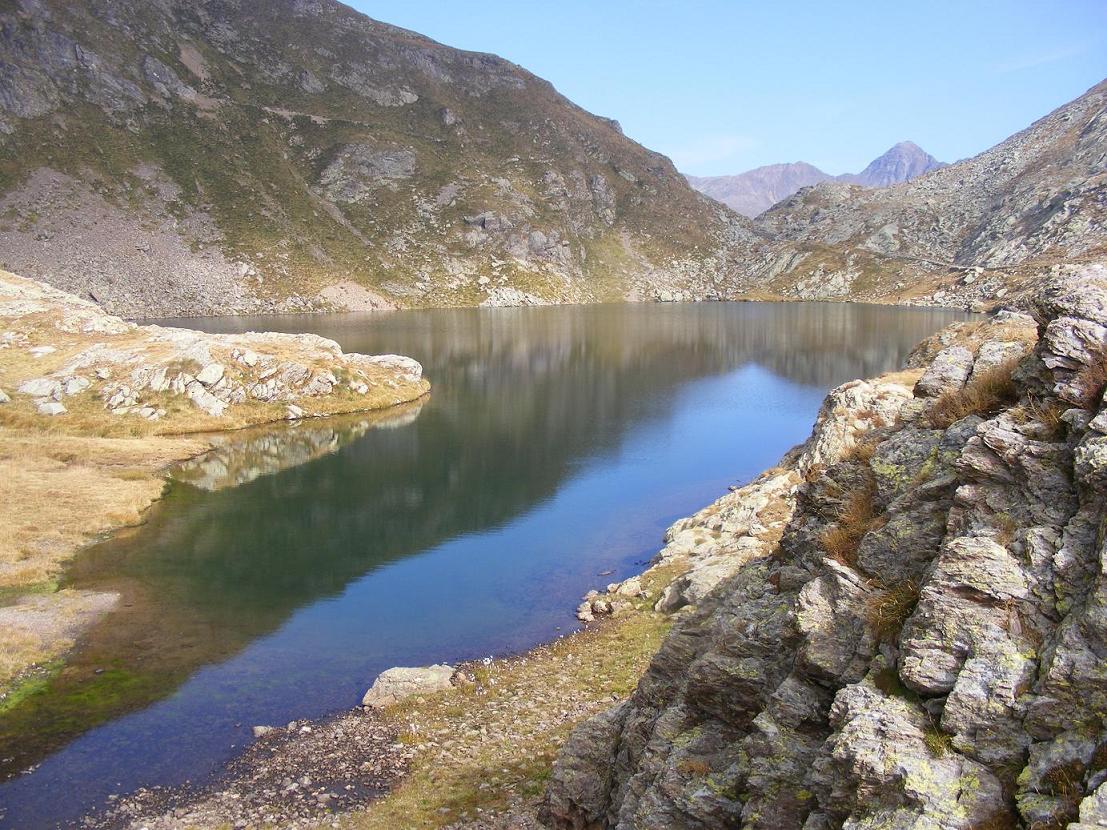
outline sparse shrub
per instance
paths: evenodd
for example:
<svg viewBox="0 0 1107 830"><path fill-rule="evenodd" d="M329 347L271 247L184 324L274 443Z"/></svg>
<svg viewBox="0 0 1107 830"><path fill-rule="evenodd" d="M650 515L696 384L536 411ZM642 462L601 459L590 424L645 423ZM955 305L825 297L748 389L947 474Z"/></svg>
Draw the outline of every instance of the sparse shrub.
<svg viewBox="0 0 1107 830"><path fill-rule="evenodd" d="M855 416L857 420L867 422L873 428L878 428L885 427L889 425L883 414L871 406L857 412Z"/></svg>
<svg viewBox="0 0 1107 830"><path fill-rule="evenodd" d="M867 436L854 442L842 455L842 461L851 461L868 464L873 457L880 442L873 436Z"/></svg>
<svg viewBox="0 0 1107 830"><path fill-rule="evenodd" d="M1043 777L1044 782L1049 786L1051 794L1062 797L1069 798L1079 797L1082 793L1082 781L1084 773L1084 766L1082 762L1074 760L1061 764L1049 770Z"/></svg>
<svg viewBox="0 0 1107 830"><path fill-rule="evenodd" d="M973 414L984 415L993 414L1016 400L1018 391L1012 375L1021 359L1015 358L978 374L974 374L968 383L961 389L944 393L931 406L926 415L927 420L931 427L937 429L946 429L959 420Z"/></svg>
<svg viewBox="0 0 1107 830"><path fill-rule="evenodd" d="M1107 769L1107 743L1101 743L1096 747L1091 760L1088 765L1089 771L1099 771Z"/></svg>
<svg viewBox="0 0 1107 830"><path fill-rule="evenodd" d="M1017 830L1020 826L1014 819L1009 811L1005 810L1000 810L977 822L971 826L970 830Z"/></svg>
<svg viewBox="0 0 1107 830"><path fill-rule="evenodd" d="M995 514L994 519L996 526L996 534L995 539L997 543L1005 547L1009 546L1014 540L1019 529L1019 523L1009 514L1005 512Z"/></svg>
<svg viewBox="0 0 1107 830"><path fill-rule="evenodd" d="M684 758L677 762L677 769L684 774L693 777L704 777L711 772L711 765L702 759Z"/></svg>
<svg viewBox="0 0 1107 830"><path fill-rule="evenodd" d="M914 610L919 600L919 585L912 580L906 580L891 586L882 588L871 595L867 605L867 620L872 629L880 639L893 639L900 631L904 623Z"/></svg>
<svg viewBox="0 0 1107 830"><path fill-rule="evenodd" d="M1044 425L1049 436L1055 440L1062 440L1066 433L1067 424L1061 419L1066 409L1064 405L1057 401L1046 403L1031 396L1026 408L1026 414L1030 419L1038 421Z"/></svg>

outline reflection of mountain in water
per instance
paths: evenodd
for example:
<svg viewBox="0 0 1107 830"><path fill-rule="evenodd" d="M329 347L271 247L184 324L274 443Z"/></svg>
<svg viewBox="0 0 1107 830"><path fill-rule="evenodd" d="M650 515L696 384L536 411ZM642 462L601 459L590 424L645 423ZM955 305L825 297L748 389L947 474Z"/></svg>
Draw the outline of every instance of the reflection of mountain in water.
<svg viewBox="0 0 1107 830"><path fill-rule="evenodd" d="M551 497L582 460L600 457L619 446L629 431L670 412L680 385L755 362L800 383L822 387L896 366L915 343L951 318L942 312L841 305L751 305L647 306L441 311L366 318L348 315L262 319L264 327L311 331L339 340L348 351L407 353L423 361L433 394L412 423L392 429L366 429L359 420L311 423L227 443L216 455L192 465L190 475L209 492L178 483L141 529L81 554L70 571L71 586L122 591L125 607L92 630L70 667L44 690L0 717L0 758L12 756L14 771L97 723L166 695L202 664L222 660L286 620L298 608L341 591L353 580L389 561L430 549L445 540L499 526ZM199 322L218 329L258 327L258 320L247 319ZM106 665L120 682L102 690ZM280 470L290 460L306 462Z"/></svg>

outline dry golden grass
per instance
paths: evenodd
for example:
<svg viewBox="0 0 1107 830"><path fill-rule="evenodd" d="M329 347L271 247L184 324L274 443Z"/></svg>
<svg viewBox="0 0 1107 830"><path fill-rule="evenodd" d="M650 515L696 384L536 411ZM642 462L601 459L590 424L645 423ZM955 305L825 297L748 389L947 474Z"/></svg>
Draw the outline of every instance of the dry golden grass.
<svg viewBox="0 0 1107 830"><path fill-rule="evenodd" d="M898 635L903 625L916 607L919 597L919 586L911 579L889 586L883 587L872 594L869 598L866 609L867 622L881 640L891 640Z"/></svg>
<svg viewBox="0 0 1107 830"><path fill-rule="evenodd" d="M852 461L867 464L871 461L880 442L878 439L872 436L866 436L856 441L841 455L841 460L846 461Z"/></svg>
<svg viewBox="0 0 1107 830"><path fill-rule="evenodd" d="M928 423L934 429L946 429L958 420L973 414L982 415L993 414L1005 406L1014 403L1017 397L1017 386L1011 377L1021 358L1008 361L982 373L974 374L967 384L960 390L945 393L932 404L926 415Z"/></svg>
<svg viewBox="0 0 1107 830"><path fill-rule="evenodd" d="M1107 351L1100 351L1092 355L1092 359L1079 370L1078 370L1073 378L1073 384L1083 392L1078 403L1085 408L1095 407L1101 400L1107 387Z"/></svg>
<svg viewBox="0 0 1107 830"><path fill-rule="evenodd" d="M33 430L4 428L0 430L0 587L34 584L55 577L63 560L104 532L140 521L142 512L161 495L163 487L162 471L168 464L206 450L209 442L198 439L140 438L126 439L85 438L58 434L45 436Z"/></svg>
<svg viewBox="0 0 1107 830"><path fill-rule="evenodd" d="M43 674L42 667L54 660L72 647L76 638L87 625L114 606L117 597L111 594L64 590L49 594L45 592L55 586L43 586L43 593L26 597L21 602L10 605L0 605L0 624L3 646L0 650L0 711L11 700L9 686L13 682ZM39 667L35 672L27 672L30 666Z"/></svg>
<svg viewBox="0 0 1107 830"><path fill-rule="evenodd" d="M920 368L909 368L885 373L877 377L875 382L886 383L894 383L902 385L909 389L913 388L914 386L924 373L924 369Z"/></svg>
<svg viewBox="0 0 1107 830"><path fill-rule="evenodd" d="M820 538L821 545L827 556L842 564L852 568L857 568L857 552L861 541L865 534L882 524L882 519L875 512L875 485L870 478L866 483L849 494L837 519L835 525L824 531Z"/></svg>

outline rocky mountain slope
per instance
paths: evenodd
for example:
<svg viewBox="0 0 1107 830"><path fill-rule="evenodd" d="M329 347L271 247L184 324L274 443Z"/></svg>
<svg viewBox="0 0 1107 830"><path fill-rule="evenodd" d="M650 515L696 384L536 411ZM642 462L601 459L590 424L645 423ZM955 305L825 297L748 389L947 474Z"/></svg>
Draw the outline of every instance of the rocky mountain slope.
<svg viewBox="0 0 1107 830"><path fill-rule="evenodd" d="M753 218L801 189L826 181L844 181L870 187L883 187L909 180L932 170L945 166L912 142L908 141L898 143L868 165L861 173L833 176L806 162L801 162L763 166L737 175L703 177L685 176L694 189L730 207L742 215Z"/></svg>
<svg viewBox="0 0 1107 830"><path fill-rule="evenodd" d="M782 246L779 260L763 277L771 289L788 296L874 298L941 304L969 304L1031 289L1043 266L1066 262L1093 261L1107 253L1104 205L1107 201L1107 82L1103 82L988 151L911 181L883 189L870 189L829 181L798 193L759 217L757 224Z"/></svg>
<svg viewBox="0 0 1107 830"><path fill-rule="evenodd" d="M826 399L811 439L758 481L672 528L662 560L683 555L707 584L683 599L663 596L657 605L685 610L630 699L577 728L559 756L546 796L544 818L555 828L941 828L1089 828L1107 825L1107 744L1102 657L1107 629L1102 528L1107 517L1107 267L1068 268L1050 279L1036 301L1037 328L1025 316L1006 313L987 323L957 324L919 347L910 373L841 386ZM760 517L773 502L789 518L777 544L765 536Z"/></svg>
<svg viewBox="0 0 1107 830"><path fill-rule="evenodd" d="M459 51L365 17L333 0L186 2L2 0L0 9L0 264L98 301L114 313L149 315L462 304L467 305L713 295L730 267L728 248L758 239L747 223L692 191L667 159L624 138L617 123L583 112L545 82L496 56Z"/></svg>

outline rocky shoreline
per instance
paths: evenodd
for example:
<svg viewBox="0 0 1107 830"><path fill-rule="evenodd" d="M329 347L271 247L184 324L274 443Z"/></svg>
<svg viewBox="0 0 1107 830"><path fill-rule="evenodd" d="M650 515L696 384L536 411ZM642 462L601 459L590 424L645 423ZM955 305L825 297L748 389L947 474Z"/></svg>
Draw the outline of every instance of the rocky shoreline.
<svg viewBox="0 0 1107 830"><path fill-rule="evenodd" d="M1096 638L1103 636L1096 559L1104 502L1098 465L1107 430L1098 427L1107 370L1107 269L1091 267L1054 274L1036 305L1036 320L1015 311L952 326L918 345L904 371L840 386L826 397L810 438L771 469L667 530L664 546L644 573L589 594L578 610L585 629L518 657L450 667L386 672L359 708L322 722L256 730L257 743L205 792L153 792L123 800L91 826L314 826L389 827L402 815L409 826L474 828L691 827L921 827L954 828L1099 826L1102 778Z"/></svg>
<svg viewBox="0 0 1107 830"><path fill-rule="evenodd" d="M1036 328L1024 315L1001 314L984 325L956 324L915 351L915 384L845 384L829 396L810 439L792 465L802 479L786 530L772 552L746 562L677 623L631 698L575 729L554 766L541 817L553 828L957 828L1091 828L1107 824L1107 746L1101 654L1107 630L1101 537L1106 511L1104 394L1107 378L1107 268L1068 268L1047 280L1035 305ZM861 413L876 415L858 430Z"/></svg>

